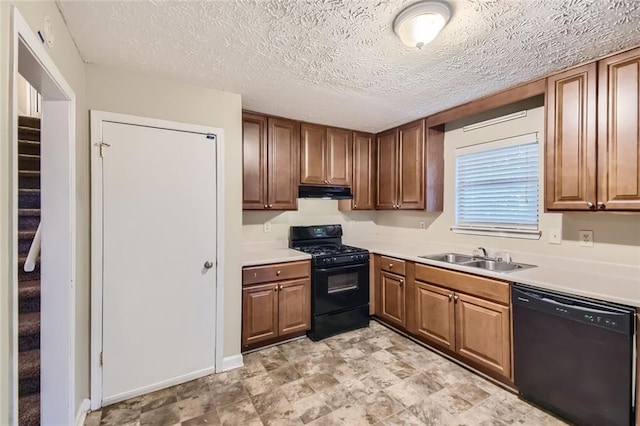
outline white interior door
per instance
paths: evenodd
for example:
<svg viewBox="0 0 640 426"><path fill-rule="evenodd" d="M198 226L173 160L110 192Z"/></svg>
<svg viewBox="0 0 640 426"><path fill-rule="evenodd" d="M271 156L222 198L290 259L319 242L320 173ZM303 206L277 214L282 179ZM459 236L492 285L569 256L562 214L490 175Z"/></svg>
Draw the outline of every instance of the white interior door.
<svg viewBox="0 0 640 426"><path fill-rule="evenodd" d="M104 121L102 125L102 140L106 145L102 161L103 203L103 334L102 401L106 404L214 372L215 359L216 216L216 143L202 134ZM204 262L212 262L213 266L208 269Z"/></svg>

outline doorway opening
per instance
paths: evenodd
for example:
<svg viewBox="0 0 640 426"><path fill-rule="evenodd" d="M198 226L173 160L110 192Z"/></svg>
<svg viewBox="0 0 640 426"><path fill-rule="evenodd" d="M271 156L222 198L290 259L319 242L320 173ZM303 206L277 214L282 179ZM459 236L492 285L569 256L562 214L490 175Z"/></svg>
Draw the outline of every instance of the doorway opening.
<svg viewBox="0 0 640 426"><path fill-rule="evenodd" d="M75 94L53 62L40 41L17 10L12 8L12 24L9 122L11 129L10 160L12 173L10 202L12 246L10 253L11 313L12 338L10 352L12 361L11 376L12 391L10 398L12 424L73 424L75 417L75 140Z"/></svg>

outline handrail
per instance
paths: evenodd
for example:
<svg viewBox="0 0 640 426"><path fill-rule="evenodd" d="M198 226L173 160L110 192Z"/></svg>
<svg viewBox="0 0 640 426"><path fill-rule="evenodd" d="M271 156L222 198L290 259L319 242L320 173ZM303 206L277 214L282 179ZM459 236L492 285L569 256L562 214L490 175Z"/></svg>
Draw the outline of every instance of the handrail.
<svg viewBox="0 0 640 426"><path fill-rule="evenodd" d="M34 238L32 242L23 268L25 272L33 272L35 269L38 257L39 257L41 246L41 222L39 222Z"/></svg>

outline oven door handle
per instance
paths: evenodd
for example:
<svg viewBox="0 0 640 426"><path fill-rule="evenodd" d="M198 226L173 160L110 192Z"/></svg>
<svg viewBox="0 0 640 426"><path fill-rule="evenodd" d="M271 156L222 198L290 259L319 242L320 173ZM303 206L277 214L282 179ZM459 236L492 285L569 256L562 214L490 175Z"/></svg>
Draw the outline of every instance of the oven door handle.
<svg viewBox="0 0 640 426"><path fill-rule="evenodd" d="M342 266L338 266L329 268L319 268L315 269L316 272L321 273L326 273L341 272L348 271L354 269L359 269L363 267L364 266L368 267L368 263L361 263L359 264Z"/></svg>

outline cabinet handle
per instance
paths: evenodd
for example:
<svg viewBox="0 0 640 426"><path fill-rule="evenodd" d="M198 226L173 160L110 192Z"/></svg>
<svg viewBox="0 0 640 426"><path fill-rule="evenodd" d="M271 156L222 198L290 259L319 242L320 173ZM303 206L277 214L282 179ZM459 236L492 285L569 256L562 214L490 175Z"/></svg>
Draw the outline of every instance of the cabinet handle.
<svg viewBox="0 0 640 426"><path fill-rule="evenodd" d="M274 289L274 291L278 291L278 285L276 285Z"/></svg>
<svg viewBox="0 0 640 426"><path fill-rule="evenodd" d="M280 276L281 272L279 269L276 273L277 276Z"/></svg>
<svg viewBox="0 0 640 426"><path fill-rule="evenodd" d="M453 299L453 294L448 294L448 297L450 301Z"/></svg>
<svg viewBox="0 0 640 426"><path fill-rule="evenodd" d="M400 279L399 283L402 284L404 283L404 280L402 279Z"/></svg>
<svg viewBox="0 0 640 426"><path fill-rule="evenodd" d="M593 209L594 208L594 204L591 202L587 202L587 206L589 209Z"/></svg>
<svg viewBox="0 0 640 426"><path fill-rule="evenodd" d="M392 268L393 266L393 265L391 262L389 265L389 268Z"/></svg>
<svg viewBox="0 0 640 426"><path fill-rule="evenodd" d="M264 206L264 209L268 209L269 207L268 203L267 205L266 203Z"/></svg>
<svg viewBox="0 0 640 426"><path fill-rule="evenodd" d="M603 202L598 202L597 205L598 209L605 209L606 207L605 203Z"/></svg>
<svg viewBox="0 0 640 426"><path fill-rule="evenodd" d="M357 209L357 205L355 203L353 207L355 209Z"/></svg>
<svg viewBox="0 0 640 426"><path fill-rule="evenodd" d="M453 298L456 303L459 297L458 296L458 295L454 295Z"/></svg>
<svg viewBox="0 0 640 426"><path fill-rule="evenodd" d="M280 283L278 290L281 291L282 291L283 287L282 283L281 285Z"/></svg>
<svg viewBox="0 0 640 426"><path fill-rule="evenodd" d="M268 207L270 210L272 208L272 204L269 204Z"/></svg>

